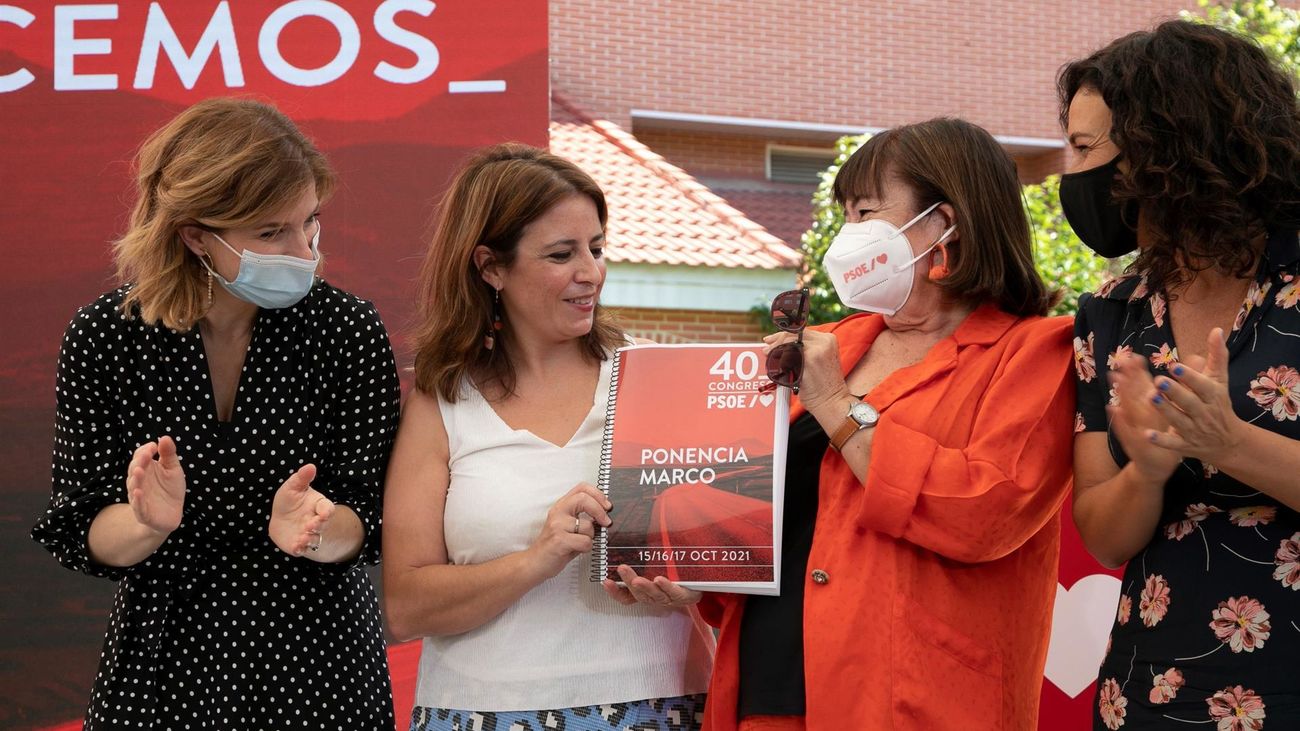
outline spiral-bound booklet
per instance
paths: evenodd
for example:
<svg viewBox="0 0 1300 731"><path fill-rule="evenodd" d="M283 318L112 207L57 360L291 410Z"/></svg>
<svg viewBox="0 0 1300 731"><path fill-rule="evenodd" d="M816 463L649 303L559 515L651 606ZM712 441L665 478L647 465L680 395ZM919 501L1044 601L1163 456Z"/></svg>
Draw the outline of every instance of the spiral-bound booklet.
<svg viewBox="0 0 1300 731"><path fill-rule="evenodd" d="M789 390L768 388L762 344L648 344L623 347L614 354L608 411L603 436L599 486L613 503L612 525L597 534L591 579L617 578L616 567L626 565L645 577L663 576L692 589L776 595L779 588L782 509L789 413Z"/></svg>

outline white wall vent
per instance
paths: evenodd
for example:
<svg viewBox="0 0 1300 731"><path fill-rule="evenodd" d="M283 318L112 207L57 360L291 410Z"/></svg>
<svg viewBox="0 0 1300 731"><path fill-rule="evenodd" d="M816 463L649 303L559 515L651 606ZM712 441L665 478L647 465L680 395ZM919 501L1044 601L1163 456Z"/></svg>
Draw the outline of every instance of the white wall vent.
<svg viewBox="0 0 1300 731"><path fill-rule="evenodd" d="M769 145L767 149L767 157L766 166L768 179L775 182L814 184L820 182L820 175L836 159L836 151L831 148L822 148Z"/></svg>

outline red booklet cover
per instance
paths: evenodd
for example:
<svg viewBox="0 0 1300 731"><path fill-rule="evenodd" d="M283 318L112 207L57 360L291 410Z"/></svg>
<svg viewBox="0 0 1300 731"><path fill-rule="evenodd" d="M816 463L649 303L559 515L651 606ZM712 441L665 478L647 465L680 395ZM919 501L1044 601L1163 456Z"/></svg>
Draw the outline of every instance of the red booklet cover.
<svg viewBox="0 0 1300 731"><path fill-rule="evenodd" d="M779 589L782 503L789 413L789 389L763 390L767 385L762 344L646 344L625 347L616 351L602 451L599 486L613 502L612 525L597 535L592 579L618 579L615 569L624 564L646 577L665 576L692 589L775 595Z"/></svg>

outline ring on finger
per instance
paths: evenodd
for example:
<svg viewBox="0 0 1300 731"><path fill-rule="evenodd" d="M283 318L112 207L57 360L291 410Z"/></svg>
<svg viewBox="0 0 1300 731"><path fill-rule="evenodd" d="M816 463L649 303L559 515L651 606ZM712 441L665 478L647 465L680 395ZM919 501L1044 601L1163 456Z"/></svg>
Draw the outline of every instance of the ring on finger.
<svg viewBox="0 0 1300 731"><path fill-rule="evenodd" d="M310 534L315 536L315 543L309 543L308 548L311 552L315 552L319 551L323 539L323 535L318 532Z"/></svg>
<svg viewBox="0 0 1300 731"><path fill-rule="evenodd" d="M575 521L573 531L575 534L581 532L581 519L580 515L575 515Z"/></svg>

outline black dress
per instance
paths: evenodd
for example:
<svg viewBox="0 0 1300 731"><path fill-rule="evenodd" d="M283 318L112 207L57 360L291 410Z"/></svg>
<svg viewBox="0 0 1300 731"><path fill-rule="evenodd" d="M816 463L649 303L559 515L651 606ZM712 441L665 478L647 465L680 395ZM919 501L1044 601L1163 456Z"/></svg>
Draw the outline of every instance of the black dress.
<svg viewBox="0 0 1300 731"><path fill-rule="evenodd" d="M393 729L390 681L376 595L361 566L378 562L382 480L398 417L399 384L385 329L372 305L318 280L306 298L291 308L259 311L242 372L231 422L218 422L200 331L180 333L124 317L118 309L127 288L108 293L78 312L66 331L59 358L52 499L31 534L66 567L119 582L84 728L339 729ZM107 505L126 502L125 472L134 448L165 434L175 438L188 486L181 524L150 557L126 569L98 565L89 558L86 539L92 519ZM367 535L359 558L348 564L321 564L282 553L267 537L271 500L280 483L309 461L319 468L313 487L359 516Z"/></svg>
<svg viewBox="0 0 1300 731"><path fill-rule="evenodd" d="M1296 672L1300 644L1300 515L1280 502L1203 463L1188 458L1165 485L1162 519L1149 545L1127 563L1109 649L1099 673L1094 729L1230 729L1237 731L1300 729L1300 678ZM1300 245L1294 232L1271 236L1256 277L1229 336L1229 388L1234 410L1241 419L1293 439L1300 437ZM1162 373L1178 356L1163 295L1147 291L1144 278L1136 275L1106 284L1096 295L1081 297L1075 341L1079 412L1076 430L1107 431L1108 362L1119 349L1147 356L1154 372ZM1129 461L1112 434L1109 448L1119 466Z"/></svg>
<svg viewBox="0 0 1300 731"><path fill-rule="evenodd" d="M804 673L803 611L804 589L817 515L820 467L829 444L829 437L813 415L806 411L790 425L786 466L783 519L781 584L779 596L747 596L741 623L739 647L739 687L737 717L776 715L803 716L806 712L806 693Z"/></svg>

